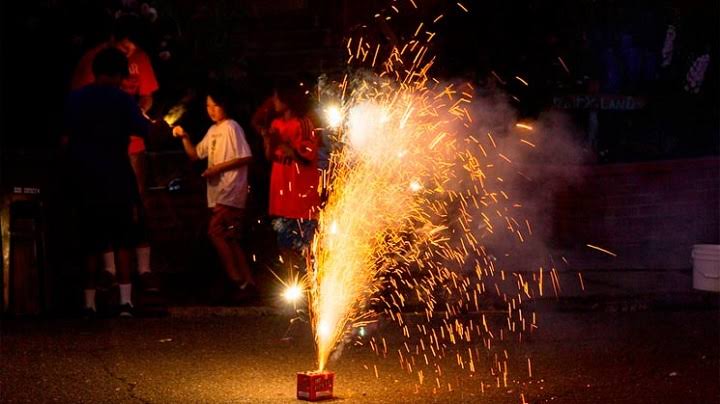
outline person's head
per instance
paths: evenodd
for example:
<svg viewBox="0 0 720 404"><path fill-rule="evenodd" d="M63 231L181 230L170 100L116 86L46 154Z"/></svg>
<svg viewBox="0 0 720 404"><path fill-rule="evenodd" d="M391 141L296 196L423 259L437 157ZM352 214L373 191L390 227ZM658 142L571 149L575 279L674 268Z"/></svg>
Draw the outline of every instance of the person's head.
<svg viewBox="0 0 720 404"><path fill-rule="evenodd" d="M137 17L129 15L122 16L115 20L113 27L111 39L111 44L123 53L129 58L138 48L139 32L139 21Z"/></svg>
<svg viewBox="0 0 720 404"><path fill-rule="evenodd" d="M308 96L304 93L304 89L297 83L296 83L277 89L274 96L274 105L276 113L299 117L305 116L308 112L309 106L309 101Z"/></svg>
<svg viewBox="0 0 720 404"><path fill-rule="evenodd" d="M127 77L129 73L128 64L128 59L122 52L115 48L110 47L103 49L97 53L93 60L92 67L93 74L95 78L95 83L108 84L118 86L121 84L123 79Z"/></svg>
<svg viewBox="0 0 720 404"><path fill-rule="evenodd" d="M231 118L234 104L234 98L231 90L225 86L214 86L209 89L206 100L207 114L213 122L220 122L226 119Z"/></svg>

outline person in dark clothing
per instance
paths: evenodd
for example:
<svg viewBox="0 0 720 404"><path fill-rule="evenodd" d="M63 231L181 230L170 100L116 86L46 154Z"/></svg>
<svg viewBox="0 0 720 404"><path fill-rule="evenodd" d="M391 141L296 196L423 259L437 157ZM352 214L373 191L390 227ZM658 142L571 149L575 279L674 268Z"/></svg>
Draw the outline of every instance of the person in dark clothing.
<svg viewBox="0 0 720 404"><path fill-rule="evenodd" d="M78 228L84 248L87 271L87 282L85 286L85 306L87 314L91 316L95 314L95 287L110 287L115 283L116 275L120 290L120 315L131 316L132 308L131 298L129 249L134 247L142 228L142 223L139 193L127 150L131 135L147 136L149 126L135 100L120 88L124 78L128 76L128 61L126 56L114 47L99 51L93 62L94 82L72 92L67 101L65 130L70 168L70 183L78 214ZM103 272L98 274L97 268L102 252L112 248L118 252L117 274Z"/></svg>

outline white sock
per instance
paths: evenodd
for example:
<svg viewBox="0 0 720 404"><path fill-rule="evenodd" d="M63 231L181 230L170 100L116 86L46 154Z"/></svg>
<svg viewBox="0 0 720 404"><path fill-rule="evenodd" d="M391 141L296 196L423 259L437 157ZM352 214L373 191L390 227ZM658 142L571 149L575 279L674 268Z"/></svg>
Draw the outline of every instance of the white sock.
<svg viewBox="0 0 720 404"><path fill-rule="evenodd" d="M129 304L132 306L131 298L132 294L132 285L130 284L119 284L120 296L120 305Z"/></svg>
<svg viewBox="0 0 720 404"><path fill-rule="evenodd" d="M141 274L148 273L151 271L150 266L150 246L144 246L136 248L136 252L138 265L138 273Z"/></svg>
<svg viewBox="0 0 720 404"><path fill-rule="evenodd" d="M85 303L85 307L94 310L96 310L96 305L95 300L96 290L94 289L85 289L84 291Z"/></svg>
<svg viewBox="0 0 720 404"><path fill-rule="evenodd" d="M112 275L116 275L115 258L114 253L113 251L110 251L103 253L104 270L109 271Z"/></svg>

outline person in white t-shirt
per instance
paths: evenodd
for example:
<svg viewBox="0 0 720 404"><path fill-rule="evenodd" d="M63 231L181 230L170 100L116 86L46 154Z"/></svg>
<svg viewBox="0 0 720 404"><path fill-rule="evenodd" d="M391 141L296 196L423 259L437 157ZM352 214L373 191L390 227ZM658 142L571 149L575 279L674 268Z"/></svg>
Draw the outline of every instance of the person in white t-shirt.
<svg viewBox="0 0 720 404"><path fill-rule="evenodd" d="M220 88L209 92L206 102L208 115L214 123L209 129L204 137L197 145L193 145L187 132L180 126L173 127L173 135L181 139L185 151L191 160L208 159L208 169L201 175L207 179L207 193L208 207L212 210L208 234L220 257L225 271L234 285L234 296L242 296L257 289L241 243L246 202L248 194L248 165L252 158L251 151L242 128L237 122L228 116L230 101L229 92Z"/></svg>

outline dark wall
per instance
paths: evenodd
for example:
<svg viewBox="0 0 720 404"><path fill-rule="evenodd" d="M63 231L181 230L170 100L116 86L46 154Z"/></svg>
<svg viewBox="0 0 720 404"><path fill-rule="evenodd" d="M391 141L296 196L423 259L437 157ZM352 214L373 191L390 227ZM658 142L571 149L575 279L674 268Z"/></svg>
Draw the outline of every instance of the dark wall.
<svg viewBox="0 0 720 404"><path fill-rule="evenodd" d="M584 268L651 269L687 269L692 266L690 256L693 244L720 244L720 158L703 158L703 159L681 160L585 167L582 172L582 182L557 195L554 219L555 223L554 234L560 248L584 252L575 260L574 265ZM604 247L617 254L615 258L593 251L586 247L585 242Z"/></svg>
<svg viewBox="0 0 720 404"><path fill-rule="evenodd" d="M601 117L599 149L607 161L630 161L718 154L719 79L718 56L720 49L720 4L711 0L621 1L491 1L468 5L470 13L463 13L453 2L423 1L417 11L409 4L399 4L400 13L388 7L394 2L376 0L368 2L320 0L211 0L207 1L161 0L150 2L157 10L159 20L145 24L143 46L150 53L161 84L153 113L160 117L190 88L201 93L209 80L222 79L233 82L244 90L245 110L251 110L266 94L274 77L295 75L313 77L320 73L340 73L344 68L345 36L364 35L387 44L408 39L422 20L428 30L437 32L434 52L439 57L433 74L446 78L461 76L483 85L493 71L507 83L501 88L517 98L513 106L524 116L533 116L550 107L554 95L596 92L648 97L648 107L640 113ZM29 0L2 2L2 128L3 141L7 146L27 148L50 148L56 145L68 79L81 53L107 36L112 18L108 12L122 2L111 0ZM694 61L707 51L711 57L701 93L689 95L683 89L687 72ZM674 25L677 31L672 64L660 69L661 53L668 25ZM700 141L685 141L689 128ZM513 78L518 75L531 84L526 87ZM430 23L439 13L445 16L438 24ZM169 50L170 59L159 57L163 50Z"/></svg>

